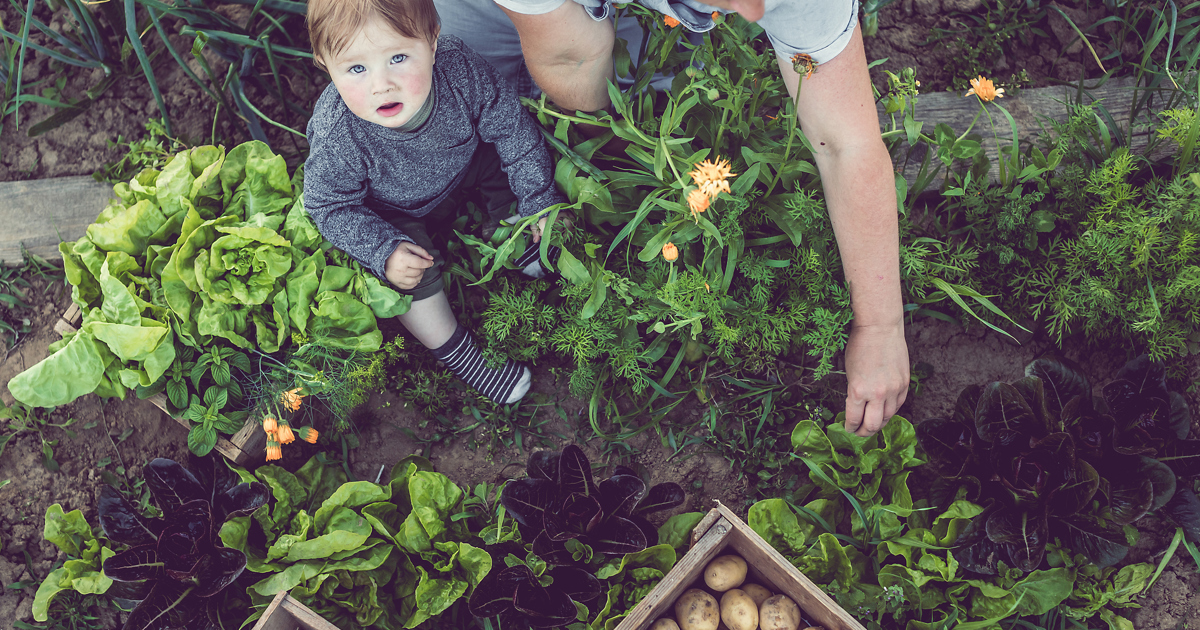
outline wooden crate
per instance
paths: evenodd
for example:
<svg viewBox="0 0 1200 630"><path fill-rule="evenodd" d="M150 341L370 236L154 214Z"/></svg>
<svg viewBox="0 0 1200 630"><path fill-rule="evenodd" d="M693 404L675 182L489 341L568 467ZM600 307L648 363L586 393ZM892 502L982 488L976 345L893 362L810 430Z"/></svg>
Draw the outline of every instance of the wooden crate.
<svg viewBox="0 0 1200 630"><path fill-rule="evenodd" d="M636 605L615 630L646 630L654 621L664 616L674 617L673 607L676 600L689 588L705 588L702 577L704 569L713 558L724 553L738 553L748 564L747 582L757 583L778 594L785 594L798 604L807 617L827 630L866 630L861 625L730 510L718 502L693 531L691 548L676 565L644 599Z"/></svg>
<svg viewBox="0 0 1200 630"><path fill-rule="evenodd" d="M228 439L219 436L214 449L238 465L246 465L258 458L265 457L266 437L258 422L249 417L243 427L235 434ZM77 305L72 304L56 323L54 329L59 335L65 335L70 332L75 332L81 320L81 311ZM171 416L167 409L167 397L161 393L146 399L184 427L190 429L190 422L180 417Z"/></svg>
<svg viewBox="0 0 1200 630"><path fill-rule="evenodd" d="M339 629L285 592L281 592L274 599L252 630L337 630Z"/></svg>

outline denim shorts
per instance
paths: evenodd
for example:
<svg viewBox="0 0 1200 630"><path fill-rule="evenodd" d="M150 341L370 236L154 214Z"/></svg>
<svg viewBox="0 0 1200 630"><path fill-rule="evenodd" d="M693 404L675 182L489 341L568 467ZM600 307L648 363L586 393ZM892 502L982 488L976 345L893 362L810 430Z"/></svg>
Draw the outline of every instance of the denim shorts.
<svg viewBox="0 0 1200 630"><path fill-rule="evenodd" d="M857 24L858 0L765 0L765 15L757 22L767 34L778 56L788 58L798 53L810 55L817 64L826 63L838 55L847 45ZM683 26L694 32L706 32L715 27L711 14L714 10L723 14L729 12L694 0L635 0L642 5L679 20ZM496 4L517 13L536 15L552 11L568 0L494 0ZM585 8L595 20L608 19L613 11L612 0L572 0Z"/></svg>

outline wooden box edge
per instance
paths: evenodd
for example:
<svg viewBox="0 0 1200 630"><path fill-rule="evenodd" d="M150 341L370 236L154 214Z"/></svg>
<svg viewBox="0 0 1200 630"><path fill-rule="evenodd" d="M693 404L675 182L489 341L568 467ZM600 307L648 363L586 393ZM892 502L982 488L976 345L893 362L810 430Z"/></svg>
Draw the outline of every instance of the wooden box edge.
<svg viewBox="0 0 1200 630"><path fill-rule="evenodd" d="M257 429L259 425L249 417L242 428L229 439L219 436L214 449L238 465L246 465L252 459L252 452L265 448L265 440ZM73 302L55 324L53 330L61 336L76 332L82 316L80 307ZM173 416L167 409L167 397L160 393L145 399L186 429L190 429L190 422L180 417Z"/></svg>
<svg viewBox="0 0 1200 630"><path fill-rule="evenodd" d="M289 592L285 591L276 595L266 610L251 630L291 630L298 626L306 630L339 630L338 628L291 596Z"/></svg>
<svg viewBox="0 0 1200 630"><path fill-rule="evenodd" d="M695 581L709 561L731 545L744 557L748 551L769 560L775 567L769 572L778 573L782 579L791 583L791 588L778 584L779 579L774 580L777 591L785 593L804 609L807 615L828 630L865 630L864 627L764 540L726 506L716 501L717 506L711 509L693 531L692 546L676 565L629 613L615 630L645 630L659 617L670 614L672 603ZM762 568L755 565L754 572L763 576Z"/></svg>

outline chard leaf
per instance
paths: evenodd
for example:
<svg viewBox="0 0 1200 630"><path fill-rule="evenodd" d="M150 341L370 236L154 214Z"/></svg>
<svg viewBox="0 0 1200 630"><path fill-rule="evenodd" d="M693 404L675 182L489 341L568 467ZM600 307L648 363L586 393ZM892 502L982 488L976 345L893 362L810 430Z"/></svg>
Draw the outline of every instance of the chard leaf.
<svg viewBox="0 0 1200 630"><path fill-rule="evenodd" d="M1200 440L1177 440L1171 442L1166 446L1164 454L1157 459L1169 467L1177 477L1193 477L1200 476Z"/></svg>
<svg viewBox="0 0 1200 630"><path fill-rule="evenodd" d="M531 570L524 565L518 565L490 573L479 585L472 594L468 602L468 606L472 614L477 617L491 617L512 608L517 585L535 578Z"/></svg>
<svg viewBox="0 0 1200 630"><path fill-rule="evenodd" d="M540 531L543 527L545 510L549 509L555 497L557 490L556 484L548 480L533 478L507 482L501 494L501 503L507 511L522 526Z"/></svg>
<svg viewBox="0 0 1200 630"><path fill-rule="evenodd" d="M645 534L635 523L625 518L615 516L608 519L589 534L588 543L596 553L611 555L620 555L637 552L647 548L648 544Z"/></svg>
<svg viewBox="0 0 1200 630"><path fill-rule="evenodd" d="M1007 445L1018 439L1022 435L1035 434L1037 422L1032 409L1017 389L1007 383L993 382L983 389L977 405L975 420L976 431L980 438L986 441Z"/></svg>
<svg viewBox="0 0 1200 630"><path fill-rule="evenodd" d="M133 546L156 543L159 535L163 531L164 523L157 519L145 519L116 489L106 485L101 491L98 509L100 523L106 538L115 543Z"/></svg>
<svg viewBox="0 0 1200 630"><path fill-rule="evenodd" d="M46 509L43 539L52 543L73 559L83 557L83 548L89 542L95 539L88 524L81 511L77 509L64 514L61 505L56 503Z"/></svg>
<svg viewBox="0 0 1200 630"><path fill-rule="evenodd" d="M598 490L593 477L590 463L582 450L577 446L572 444L565 447L561 453L559 461L558 483L560 488L559 495L563 497L573 493L585 496L597 496Z"/></svg>
<svg viewBox="0 0 1200 630"><path fill-rule="evenodd" d="M1029 511L1019 511L1015 509L1003 509L992 515L986 522L986 531L989 539L1005 548L1011 561L1010 564L1023 572L1032 571L1040 565L1045 553L1045 546L1048 541L1048 524L1044 513L1039 514Z"/></svg>
<svg viewBox="0 0 1200 630"><path fill-rule="evenodd" d="M1129 551L1124 534L1120 527L1113 525L1107 525L1082 515L1076 515L1056 520L1056 527L1062 531L1058 534L1066 546L1085 555L1095 564L1103 568L1111 566L1124 558Z"/></svg>
<svg viewBox="0 0 1200 630"><path fill-rule="evenodd" d="M602 584L591 572L578 567L568 566L559 566L548 572L553 579L553 587L561 591L573 600L580 603L587 604L600 597L602 590Z"/></svg>
<svg viewBox="0 0 1200 630"><path fill-rule="evenodd" d="M538 451L530 455L526 470L529 479L543 479L551 481L557 481L559 464L561 453L557 451Z"/></svg>
<svg viewBox="0 0 1200 630"><path fill-rule="evenodd" d="M686 548L689 543L692 531L704 517L704 512L689 512L671 516L658 530L658 538L661 545L666 545L676 549Z"/></svg>
<svg viewBox="0 0 1200 630"><path fill-rule="evenodd" d="M220 547L216 547L202 557L194 573L196 588L194 595L198 597L210 597L217 594L239 577L247 565L247 558L241 551Z"/></svg>
<svg viewBox="0 0 1200 630"><path fill-rule="evenodd" d="M682 487L673 482L665 482L652 487L644 500L638 505L635 513L639 516L673 508L683 504L686 498Z"/></svg>
<svg viewBox="0 0 1200 630"><path fill-rule="evenodd" d="M1184 530L1187 537L1193 544L1200 545L1200 500L1191 489L1181 487L1164 507L1164 511L1168 517Z"/></svg>
<svg viewBox="0 0 1200 630"><path fill-rule="evenodd" d="M525 580L517 584L513 601L514 608L525 615L530 626L534 628L553 628L563 626L575 620L577 610L574 603L568 595L560 590L541 586L536 580Z"/></svg>
<svg viewBox="0 0 1200 630"><path fill-rule="evenodd" d="M1091 387L1086 377L1078 371L1061 360L1049 359L1038 359L1029 364L1025 369L1026 376L1039 378L1042 382L1046 406L1051 418L1063 419L1063 411L1072 399L1089 400L1091 395Z"/></svg>
<svg viewBox="0 0 1200 630"><path fill-rule="evenodd" d="M135 582L158 579L163 570L163 563L159 558L154 544L135 547L115 555L104 562L103 568L105 575L114 580L122 582Z"/></svg>

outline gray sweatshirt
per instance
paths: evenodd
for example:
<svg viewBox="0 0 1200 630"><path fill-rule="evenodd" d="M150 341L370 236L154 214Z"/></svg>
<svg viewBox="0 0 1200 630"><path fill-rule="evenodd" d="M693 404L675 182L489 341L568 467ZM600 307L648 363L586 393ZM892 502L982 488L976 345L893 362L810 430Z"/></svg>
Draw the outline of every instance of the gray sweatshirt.
<svg viewBox="0 0 1200 630"><path fill-rule="evenodd" d="M347 108L333 84L328 86L317 102L306 130L311 149L304 171L304 206L323 236L384 280L385 262L401 241L411 240L383 218L398 212L420 217L430 212L458 186L480 141L494 144L516 198L520 216L529 216L565 199L554 186L553 164L540 132L508 83L485 60L454 36L441 36L438 43L433 70L432 92L437 94L434 109L426 123L409 133L388 128L360 119Z"/></svg>

